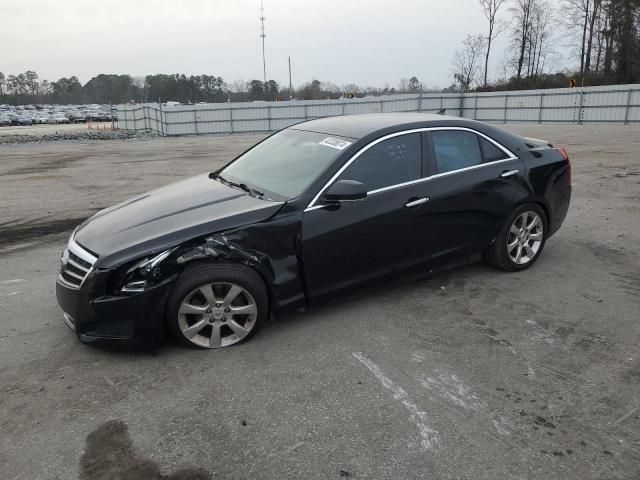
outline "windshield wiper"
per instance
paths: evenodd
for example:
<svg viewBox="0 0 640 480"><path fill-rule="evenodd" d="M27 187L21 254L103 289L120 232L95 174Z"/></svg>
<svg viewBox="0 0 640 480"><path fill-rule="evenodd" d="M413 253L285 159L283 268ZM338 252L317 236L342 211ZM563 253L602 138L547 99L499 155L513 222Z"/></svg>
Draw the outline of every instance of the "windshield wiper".
<svg viewBox="0 0 640 480"><path fill-rule="evenodd" d="M235 187L239 188L245 191L251 195L258 197L263 197L264 193L256 189L251 187L244 183L239 183L231 181L218 174L214 175L210 175L210 178L216 178L229 185Z"/></svg>

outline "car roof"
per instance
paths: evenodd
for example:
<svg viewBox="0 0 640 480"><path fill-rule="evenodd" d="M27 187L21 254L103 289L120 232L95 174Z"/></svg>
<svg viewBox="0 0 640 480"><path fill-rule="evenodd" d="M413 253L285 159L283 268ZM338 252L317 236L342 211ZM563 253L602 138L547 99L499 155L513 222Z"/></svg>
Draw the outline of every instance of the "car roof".
<svg viewBox="0 0 640 480"><path fill-rule="evenodd" d="M381 113L350 115L324 118L307 121L291 126L291 129L310 131L359 139L379 131L392 129L400 130L414 128L422 128L432 126L444 126L451 125L468 126L477 123L464 118L435 114L411 112L400 112L396 113Z"/></svg>

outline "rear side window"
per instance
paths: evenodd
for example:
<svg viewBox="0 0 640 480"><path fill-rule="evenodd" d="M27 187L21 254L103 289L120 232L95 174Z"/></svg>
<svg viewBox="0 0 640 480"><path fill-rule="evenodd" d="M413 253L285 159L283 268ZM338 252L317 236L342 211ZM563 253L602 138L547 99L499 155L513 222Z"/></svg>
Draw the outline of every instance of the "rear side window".
<svg viewBox="0 0 640 480"><path fill-rule="evenodd" d="M491 142L479 136L484 160L485 163L490 162L506 159L509 157L506 153Z"/></svg>
<svg viewBox="0 0 640 480"><path fill-rule="evenodd" d="M436 173L444 173L481 164L482 162L482 154L478 140L478 136L473 133L464 131L434 131L432 137L436 162Z"/></svg>
<svg viewBox="0 0 640 480"><path fill-rule="evenodd" d="M340 180L355 180L362 183L371 191L419 179L421 175L422 166L421 151L421 138L419 133L412 133L388 139L377 144L370 148L358 157L340 176Z"/></svg>

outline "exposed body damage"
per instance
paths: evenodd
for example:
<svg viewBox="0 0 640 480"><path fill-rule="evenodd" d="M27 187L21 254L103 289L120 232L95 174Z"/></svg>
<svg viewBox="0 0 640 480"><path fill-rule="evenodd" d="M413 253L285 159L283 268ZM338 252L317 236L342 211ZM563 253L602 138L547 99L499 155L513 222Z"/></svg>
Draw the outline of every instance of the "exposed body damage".
<svg viewBox="0 0 640 480"><path fill-rule="evenodd" d="M208 261L222 263L236 263L245 265L256 270L264 280L269 292L271 309L274 314L285 308L296 308L304 306L306 302L303 273L300 261L300 245L299 238L302 219L302 215L293 208L289 214L281 215L275 219L220 233L210 235L179 250L175 259L175 263L184 267L197 261Z"/></svg>

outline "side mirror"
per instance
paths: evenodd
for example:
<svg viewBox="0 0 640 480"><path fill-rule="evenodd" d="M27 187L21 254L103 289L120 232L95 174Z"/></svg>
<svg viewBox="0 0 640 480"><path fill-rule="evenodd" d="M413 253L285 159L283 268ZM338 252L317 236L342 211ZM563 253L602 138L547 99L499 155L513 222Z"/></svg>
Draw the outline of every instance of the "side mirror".
<svg viewBox="0 0 640 480"><path fill-rule="evenodd" d="M339 180L332 185L323 196L323 201L326 203L336 203L353 202L363 200L367 197L367 188L363 183L352 180Z"/></svg>

